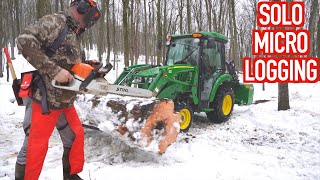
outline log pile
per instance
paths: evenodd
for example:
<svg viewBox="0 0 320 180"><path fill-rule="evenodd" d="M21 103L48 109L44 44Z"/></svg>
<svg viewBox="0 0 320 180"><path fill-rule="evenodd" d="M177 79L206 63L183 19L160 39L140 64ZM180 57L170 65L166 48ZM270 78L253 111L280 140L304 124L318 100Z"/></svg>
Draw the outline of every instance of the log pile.
<svg viewBox="0 0 320 180"><path fill-rule="evenodd" d="M164 100L128 97L121 96L109 95L104 97L94 97L89 100L81 99L77 101L81 110L79 111L87 111L84 120L84 124L87 124L91 126L98 127L101 131L109 133L113 136L115 136L123 141L131 147L137 147L144 150L162 154L171 144L175 142L180 129L180 125L181 118L179 114L174 112L174 103L169 99Z"/></svg>

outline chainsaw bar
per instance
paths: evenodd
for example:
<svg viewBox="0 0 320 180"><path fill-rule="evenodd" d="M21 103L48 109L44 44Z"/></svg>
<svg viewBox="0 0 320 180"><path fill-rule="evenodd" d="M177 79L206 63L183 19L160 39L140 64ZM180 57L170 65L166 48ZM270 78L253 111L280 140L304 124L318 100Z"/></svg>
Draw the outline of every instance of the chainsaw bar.
<svg viewBox="0 0 320 180"><path fill-rule="evenodd" d="M114 94L127 96L142 97L149 98L147 97L152 97L152 92L149 90L130 87L118 85L109 84L108 81L103 78L100 78L94 79L83 89L85 90L80 90L80 87L84 80L84 79L81 78L75 75L73 79L69 84L65 86L61 85L58 85L55 80L52 81L52 85L57 88L74 91L79 92L87 93L95 95L101 95Z"/></svg>

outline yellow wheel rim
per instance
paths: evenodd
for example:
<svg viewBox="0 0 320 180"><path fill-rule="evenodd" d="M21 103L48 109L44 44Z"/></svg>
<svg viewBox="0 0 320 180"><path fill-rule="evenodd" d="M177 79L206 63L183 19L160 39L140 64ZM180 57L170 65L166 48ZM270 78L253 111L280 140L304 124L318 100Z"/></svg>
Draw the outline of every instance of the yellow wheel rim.
<svg viewBox="0 0 320 180"><path fill-rule="evenodd" d="M180 129L183 130L187 128L188 128L189 124L190 126L191 118L191 114L189 110L187 109L183 109L180 111L181 119Z"/></svg>
<svg viewBox="0 0 320 180"><path fill-rule="evenodd" d="M228 115L231 113L232 105L233 105L232 98L230 95L228 95L224 97L222 106L222 110L223 114L227 116Z"/></svg>

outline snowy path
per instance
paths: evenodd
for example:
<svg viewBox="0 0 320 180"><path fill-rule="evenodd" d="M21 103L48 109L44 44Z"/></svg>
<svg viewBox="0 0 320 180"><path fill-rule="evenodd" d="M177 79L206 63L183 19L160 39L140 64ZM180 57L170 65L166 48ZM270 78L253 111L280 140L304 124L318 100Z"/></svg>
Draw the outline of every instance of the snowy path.
<svg viewBox="0 0 320 180"><path fill-rule="evenodd" d="M187 134L180 134L176 143L172 145L164 155L160 156L146 153L136 149L132 149L102 133L86 130L85 149L86 163L81 176L86 179L95 179L126 180L130 179L149 180L169 180L173 179L196 180L229 179L286 179L290 180L295 179L320 179L320 83L315 84L298 84L290 85L290 101L291 109L287 111L277 112L277 84L267 84L265 92L261 91L261 85L255 85L255 100L268 100L268 102L252 105L248 107L235 107L231 121L218 125L211 124L206 118L205 114L196 114L193 126ZM14 164L23 139L22 121L24 108L11 103L12 96L10 84L0 80L1 91L0 96L0 180L14 179ZM56 130L50 140L49 150L40 179L62 179L62 167L61 163L62 145ZM80 115L86 110L78 109Z"/></svg>

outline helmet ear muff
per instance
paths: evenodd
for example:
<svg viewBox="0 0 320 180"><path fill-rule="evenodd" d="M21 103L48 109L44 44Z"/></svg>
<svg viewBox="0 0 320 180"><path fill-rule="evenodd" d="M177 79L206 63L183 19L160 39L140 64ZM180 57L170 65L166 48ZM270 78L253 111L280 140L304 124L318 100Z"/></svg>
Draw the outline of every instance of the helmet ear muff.
<svg viewBox="0 0 320 180"><path fill-rule="evenodd" d="M77 10L79 14L83 14L87 13L90 7L90 3L89 5L88 3L81 0L78 5Z"/></svg>

